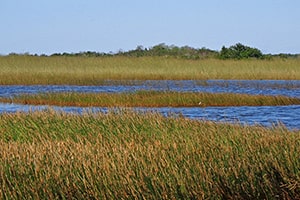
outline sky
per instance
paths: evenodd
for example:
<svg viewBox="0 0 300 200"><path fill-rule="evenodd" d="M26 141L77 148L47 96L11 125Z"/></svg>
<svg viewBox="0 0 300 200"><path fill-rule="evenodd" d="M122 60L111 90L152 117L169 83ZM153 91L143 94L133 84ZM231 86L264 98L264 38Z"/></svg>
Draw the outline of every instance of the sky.
<svg viewBox="0 0 300 200"><path fill-rule="evenodd" d="M131 50L141 45L147 48L163 43L170 45L183 46L187 45L196 48L204 47L214 50L219 50L224 46L228 47L237 43L260 49L264 53L300 53L300 0L294 0L170 0L0 0L0 54L5 55L11 53L49 54L66 52L73 53L87 51L106 52L114 52Z"/></svg>

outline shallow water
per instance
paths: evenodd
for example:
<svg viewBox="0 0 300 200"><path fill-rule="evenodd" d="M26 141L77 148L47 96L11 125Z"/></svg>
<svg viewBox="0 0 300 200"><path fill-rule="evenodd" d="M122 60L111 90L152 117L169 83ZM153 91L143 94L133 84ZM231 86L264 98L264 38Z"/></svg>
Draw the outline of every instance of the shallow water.
<svg viewBox="0 0 300 200"><path fill-rule="evenodd" d="M166 113L172 112L175 113L182 113L183 116L194 119L200 119L216 121L223 122L235 122L243 124L247 124L251 125L258 124L265 126L271 126L280 123L284 124L287 128L300 130L300 105L292 106L251 106L229 107L223 107L189 108L163 108L158 110L159 112Z"/></svg>
<svg viewBox="0 0 300 200"><path fill-rule="evenodd" d="M139 90L175 91L209 92L216 93L224 92L235 93L253 94L274 95L280 95L292 97L300 97L300 81L268 80L215 80L199 81L185 80L181 81L165 80L149 80L147 81L129 81L125 82L111 81L107 81L105 85L97 86L81 86L59 85L40 85L24 86L20 85L0 86L0 96L7 97L11 97L22 94L34 94L44 92L79 92L88 93L86 92L95 93L106 92L110 93L123 92L131 92Z"/></svg>
<svg viewBox="0 0 300 200"><path fill-rule="evenodd" d="M139 90L178 91L206 92L217 93L223 92L251 94L254 95L260 94L267 95L280 95L292 97L300 97L300 81L268 80L218 80L196 81L186 80L182 81L160 80L157 81L150 80L146 81L128 81L124 82L112 81L107 81L105 85L99 86L81 86L59 85L44 85L22 86L15 85L9 86L0 86L0 96L7 97L13 97L22 94L34 94L48 92L89 92L94 93L107 92L111 93L122 92L131 92ZM291 129L296 129L300 130L300 106L247 106L239 107L210 107L202 108L198 107L188 108L134 108L140 110L155 110L167 116L168 113L179 114L192 119L201 119L225 122L238 122L244 124L260 124L266 126L271 126L279 122ZM42 110L47 108L47 106L33 106L13 104L0 104L0 113L9 112L16 112L20 111L27 112L35 110ZM54 106L53 108L60 111L80 113L84 112L87 108L73 107L58 107ZM94 112L107 112L108 108L88 108Z"/></svg>
<svg viewBox="0 0 300 200"><path fill-rule="evenodd" d="M169 107L155 108L134 108L135 110L142 111L156 111L161 113L166 116L171 115L178 115L193 119L202 120L209 120L221 122L230 122L253 125L258 124L265 126L271 126L279 123L284 124L287 128L292 129L300 130L300 105L294 105L292 106L251 106L229 107L191 107L173 108ZM0 104L0 113L5 113L26 112L40 110L44 110L50 108L47 106L32 106L28 105L8 104ZM107 112L110 108L89 107L91 108L73 107L67 107L51 106L54 110L75 113L81 114L85 112Z"/></svg>

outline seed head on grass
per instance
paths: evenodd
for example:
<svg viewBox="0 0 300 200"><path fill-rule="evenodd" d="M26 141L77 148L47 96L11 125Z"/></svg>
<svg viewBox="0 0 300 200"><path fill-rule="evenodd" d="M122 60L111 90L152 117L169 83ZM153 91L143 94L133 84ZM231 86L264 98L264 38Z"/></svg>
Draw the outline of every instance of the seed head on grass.
<svg viewBox="0 0 300 200"><path fill-rule="evenodd" d="M37 198L102 198L106 199L142 197L148 199L193 198L217 198L264 199L271 198L277 195L294 199L299 198L299 167L300 136L299 131L290 131L282 127L267 128L258 126L242 126L238 124L232 124L198 121L177 117L166 117L154 112L135 112L131 110L111 110L107 113L87 113L83 115L78 115L52 111L47 111L27 113L5 114L0 115L0 177L1 187L0 198L12 197Z"/></svg>

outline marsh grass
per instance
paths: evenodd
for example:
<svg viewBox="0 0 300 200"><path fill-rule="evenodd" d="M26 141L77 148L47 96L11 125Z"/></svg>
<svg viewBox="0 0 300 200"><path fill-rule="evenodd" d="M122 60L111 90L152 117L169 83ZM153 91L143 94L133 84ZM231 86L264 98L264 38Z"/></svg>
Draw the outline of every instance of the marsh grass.
<svg viewBox="0 0 300 200"><path fill-rule="evenodd" d="M220 60L214 59L192 60L158 57L142 57L138 58L117 56L113 57L48 57L20 56L0 56L0 84L4 85L15 84L22 85L33 84L56 84L89 85L101 85L106 80L188 80L225 79L253 79L257 80L262 79L300 80L300 59L296 59L250 60Z"/></svg>
<svg viewBox="0 0 300 200"><path fill-rule="evenodd" d="M129 199L239 199L300 199L300 161L299 157L300 147L300 132L292 132L281 126L270 128L224 124L211 122L189 120L184 118L164 117L156 113L138 113L127 110L112 111L106 114L99 113L95 114L87 113L81 116L73 114L59 113L50 110L42 112L7 114L0 114L0 199L7 199Z"/></svg>
<svg viewBox="0 0 300 200"><path fill-rule="evenodd" d="M281 96L248 95L246 94L220 93L205 93L183 92L161 91L136 91L138 92L124 93L52 93L29 95L23 95L14 97L13 99L9 98L0 98L0 102L25 104L34 105L46 105L69 106L77 106L86 107L90 106L107 107L194 107L217 106L265 106L288 105L300 104L300 99Z"/></svg>

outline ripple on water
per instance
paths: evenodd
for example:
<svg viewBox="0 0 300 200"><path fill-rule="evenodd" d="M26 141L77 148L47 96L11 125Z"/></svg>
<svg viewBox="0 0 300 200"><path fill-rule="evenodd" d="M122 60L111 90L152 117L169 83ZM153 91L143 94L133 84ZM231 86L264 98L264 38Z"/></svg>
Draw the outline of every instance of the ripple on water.
<svg viewBox="0 0 300 200"><path fill-rule="evenodd" d="M133 108L139 111L147 111L147 110L159 112L166 116L171 114L180 115L192 119L205 120L209 120L223 122L229 122L253 125L258 124L265 126L271 126L280 122L290 129L295 129L300 130L300 105L293 105L291 106L252 106L230 107L188 107L174 108L170 107L154 108ZM44 110L50 107L46 106L35 106L12 104L4 104L0 103L0 113L5 113L26 112L40 110ZM106 112L110 109L106 108L94 107L89 108L73 107L64 107L54 106L50 108L60 111L83 114L82 113L86 112Z"/></svg>
<svg viewBox="0 0 300 200"><path fill-rule="evenodd" d="M107 92L111 93L124 92L130 92L139 90L176 91L206 92L217 93L223 92L228 93L240 93L256 95L258 94L269 95L281 95L291 97L300 97L300 81L270 80L183 80L179 81L167 80L149 80L147 81L130 81L126 82L122 81L106 81L106 85L94 86L58 85L36 85L26 86L18 85L0 86L0 97L11 97L22 94L33 94L49 92L71 92L96 93ZM193 108L151 108L151 110L156 110L166 115L170 113L180 114L186 117L194 119L204 119L216 121L231 122L239 122L245 124L254 124L258 123L266 126L270 126L275 123L281 122L289 128L293 128L300 129L300 106L263 106L259 107L251 106L242 106L240 107L211 107L201 108L197 107ZM26 112L37 110L42 110L47 108L47 106L35 106L11 104L0 104L0 113L19 112L17 111ZM68 112L83 113L85 108L74 107L53 107L54 109ZM96 112L106 112L108 108L89 108ZM149 110L149 108L135 108L141 110L145 109Z"/></svg>
<svg viewBox="0 0 300 200"><path fill-rule="evenodd" d="M253 94L276 95L280 95L292 97L300 97L300 81L268 80L209 80L203 81L183 80L179 81L173 80L150 80L146 81L132 81L127 85L122 82L119 85L117 81L111 83L107 80L106 85L94 86L59 85L38 85L24 86L20 85L0 86L0 96L10 97L26 93L27 94L34 94L42 92L89 92L93 93L108 92L112 93L121 92L130 92L140 90L150 90L167 91L165 90L173 91L210 92L217 93L223 92L236 93Z"/></svg>

